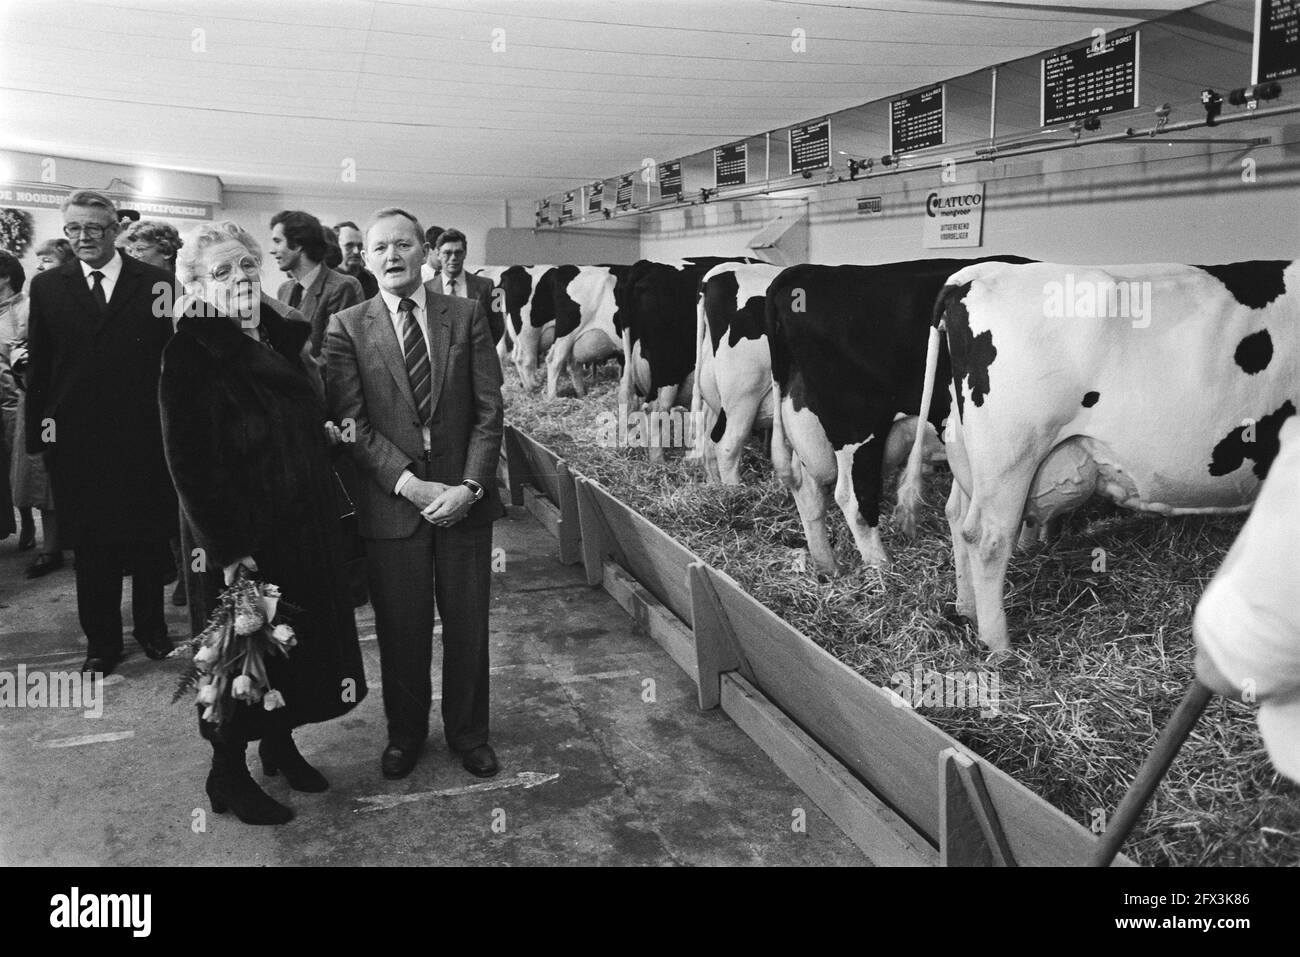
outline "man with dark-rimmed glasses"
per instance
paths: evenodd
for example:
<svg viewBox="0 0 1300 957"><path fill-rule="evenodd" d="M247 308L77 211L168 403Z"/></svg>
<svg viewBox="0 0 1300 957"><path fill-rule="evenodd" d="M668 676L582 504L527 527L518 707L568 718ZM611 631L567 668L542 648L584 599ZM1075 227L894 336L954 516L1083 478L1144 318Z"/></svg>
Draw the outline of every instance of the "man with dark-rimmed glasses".
<svg viewBox="0 0 1300 957"><path fill-rule="evenodd" d="M75 191L63 204L64 231L77 258L35 277L30 284L29 352L26 440L30 454L45 453L65 543L74 549L79 619L89 644L83 670L110 674L122 654L121 581L124 570L132 576L133 634L151 660L163 658L171 651L163 610L164 580L172 562L167 542L176 529L177 503L163 454L158 398L161 352L171 334L171 274L119 253L114 245L119 229L114 203L95 191Z"/></svg>

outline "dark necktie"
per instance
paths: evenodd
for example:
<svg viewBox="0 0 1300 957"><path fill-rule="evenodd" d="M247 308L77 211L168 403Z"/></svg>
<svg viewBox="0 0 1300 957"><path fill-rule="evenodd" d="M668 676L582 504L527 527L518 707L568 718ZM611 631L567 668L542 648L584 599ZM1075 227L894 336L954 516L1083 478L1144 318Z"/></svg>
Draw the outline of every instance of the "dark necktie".
<svg viewBox="0 0 1300 957"><path fill-rule="evenodd" d="M289 306L296 309L300 306L304 291L304 287L299 283L295 282L289 301Z"/></svg>
<svg viewBox="0 0 1300 957"><path fill-rule="evenodd" d="M448 295L452 296L456 295L456 279L450 279L448 287Z"/></svg>
<svg viewBox="0 0 1300 957"><path fill-rule="evenodd" d="M419 412L422 425L428 423L431 412L431 366L427 343L413 312L415 304L410 298L402 298L397 312L401 321L403 347L408 377Z"/></svg>
<svg viewBox="0 0 1300 957"><path fill-rule="evenodd" d="M105 311L107 307L107 298L102 283L105 274L98 270L94 270L89 274L93 280L93 287L91 291L92 297L96 303L98 308L101 313Z"/></svg>

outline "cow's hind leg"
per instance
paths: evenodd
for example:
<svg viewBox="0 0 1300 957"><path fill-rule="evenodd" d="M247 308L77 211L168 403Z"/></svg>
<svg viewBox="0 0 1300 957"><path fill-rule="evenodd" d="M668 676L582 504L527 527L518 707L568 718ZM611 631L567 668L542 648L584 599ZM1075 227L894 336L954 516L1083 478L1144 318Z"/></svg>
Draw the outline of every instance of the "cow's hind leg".
<svg viewBox="0 0 1300 957"><path fill-rule="evenodd" d="M888 430L887 420L883 430L871 434L865 442L849 445L835 452L838 468L835 496L852 534L864 564L870 567L882 567L889 564L889 558L881 540L879 530L879 507L881 494L883 453Z"/></svg>
<svg viewBox="0 0 1300 957"><path fill-rule="evenodd" d="M1006 569L1019 529L1032 473L1020 474L1012 470L1002 474L996 482L988 482L974 489L960 532L966 543L981 640L992 651L1005 651L1010 645L1003 599Z"/></svg>
<svg viewBox="0 0 1300 957"><path fill-rule="evenodd" d="M758 412L758 402L751 396L738 397L734 403L727 406L724 431L717 444L718 470L724 483L732 485L742 485L741 462L745 445L753 429L753 424Z"/></svg>
<svg viewBox="0 0 1300 957"><path fill-rule="evenodd" d="M785 483L791 487L802 524L813 569L817 572L833 576L839 573L831 544L826 519L826 491L795 452L791 457L791 468L792 482Z"/></svg>
<svg viewBox="0 0 1300 957"><path fill-rule="evenodd" d="M955 615L976 622L976 604L972 584L968 546L961 532L969 505L969 499L957 481L953 481L945 510L951 534L956 585Z"/></svg>

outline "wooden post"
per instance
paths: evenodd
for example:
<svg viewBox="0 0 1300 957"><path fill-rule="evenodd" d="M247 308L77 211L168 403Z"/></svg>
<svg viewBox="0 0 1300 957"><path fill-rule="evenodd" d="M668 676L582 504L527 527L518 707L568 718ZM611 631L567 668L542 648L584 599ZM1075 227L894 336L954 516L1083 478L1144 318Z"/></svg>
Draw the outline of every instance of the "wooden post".
<svg viewBox="0 0 1300 957"><path fill-rule="evenodd" d="M693 627L697 664L699 702L702 710L712 709L720 704L721 686L721 675L725 672L741 669L743 655L731 629L730 622L710 579L707 565L701 560L688 565L687 579L691 594ZM749 681L753 680L752 670L747 668Z"/></svg>
<svg viewBox="0 0 1300 957"><path fill-rule="evenodd" d="M581 530L574 477L565 461L561 458L557 463L557 468L560 499L558 504L561 516L559 543L559 558L563 564L576 564L583 560L581 548Z"/></svg>
<svg viewBox="0 0 1300 957"><path fill-rule="evenodd" d="M522 506L524 502L522 487L525 482L530 480L531 476L514 427L507 424L504 430L504 443L506 452L508 479L511 505Z"/></svg>
<svg viewBox="0 0 1300 957"><path fill-rule="evenodd" d="M940 853L942 866L1016 866L1016 862L983 779L977 763L954 748L947 748L939 755L940 787Z"/></svg>

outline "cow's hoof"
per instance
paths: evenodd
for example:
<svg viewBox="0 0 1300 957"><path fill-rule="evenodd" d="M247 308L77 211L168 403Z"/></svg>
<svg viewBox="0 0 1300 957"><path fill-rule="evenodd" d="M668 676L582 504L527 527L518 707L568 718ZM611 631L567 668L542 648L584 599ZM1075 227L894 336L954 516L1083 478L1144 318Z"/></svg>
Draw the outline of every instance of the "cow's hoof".
<svg viewBox="0 0 1300 957"><path fill-rule="evenodd" d="M963 626L967 625L974 626L975 622L974 614L963 612L955 603L947 602L942 605L941 612L942 616L948 621L954 624Z"/></svg>

